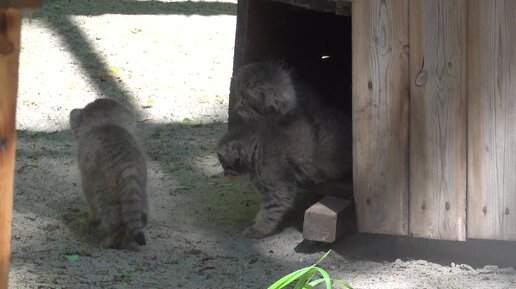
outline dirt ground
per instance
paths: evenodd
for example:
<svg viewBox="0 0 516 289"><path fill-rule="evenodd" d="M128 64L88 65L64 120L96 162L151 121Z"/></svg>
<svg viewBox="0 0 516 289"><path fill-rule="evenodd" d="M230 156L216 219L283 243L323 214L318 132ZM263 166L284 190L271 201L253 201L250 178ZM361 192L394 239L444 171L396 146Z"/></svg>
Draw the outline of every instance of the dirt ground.
<svg viewBox="0 0 516 289"><path fill-rule="evenodd" d="M236 2L182 2L81 0L47 0L43 8L35 11L32 20L24 19L17 122L18 140L10 288L263 288L285 274L314 262L328 249L333 248L332 254L322 265L336 278L345 280L356 288L516 288L516 274L514 269L516 245L502 242L442 242L352 233L332 245L316 244L303 241L299 228L301 220L297 213L282 232L262 240L247 240L239 234L252 220L259 206L258 194L249 184L226 181L214 154L214 146L226 129L229 83L231 74L236 18ZM111 97L131 101L139 109L138 128L148 156L149 174L150 222L146 231L148 244L137 251L106 250L96 247L88 237L74 145L68 126L68 115L71 109L83 106L97 97Z"/></svg>

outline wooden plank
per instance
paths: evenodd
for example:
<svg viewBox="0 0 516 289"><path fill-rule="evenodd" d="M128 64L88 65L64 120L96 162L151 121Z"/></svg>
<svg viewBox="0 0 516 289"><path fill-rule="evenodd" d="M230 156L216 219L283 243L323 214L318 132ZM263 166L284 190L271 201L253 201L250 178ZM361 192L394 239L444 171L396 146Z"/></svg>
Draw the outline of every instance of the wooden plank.
<svg viewBox="0 0 516 289"><path fill-rule="evenodd" d="M36 8L41 6L43 1L41 0L0 0L0 9L9 8Z"/></svg>
<svg viewBox="0 0 516 289"><path fill-rule="evenodd" d="M513 69L516 65L516 29L514 20L516 16L516 1L506 0L487 1L479 0L469 0L468 5L468 160L468 238L507 240L516 240L516 98L514 94L516 90L516 74Z"/></svg>
<svg viewBox="0 0 516 289"><path fill-rule="evenodd" d="M358 227L361 232L381 233L403 235L408 234L408 146L409 64L407 51L408 41L408 1L393 0L389 1L371 0L357 0L352 3L352 30L353 84L353 155L354 187Z"/></svg>
<svg viewBox="0 0 516 289"><path fill-rule="evenodd" d="M20 11L11 9L0 10L0 289L8 289L8 279L11 238L11 230L13 197L16 133L15 126L16 99L18 83L18 69L20 45L21 16Z"/></svg>
<svg viewBox="0 0 516 289"><path fill-rule="evenodd" d="M311 10L328 13L332 13L345 16L350 16L350 12L351 0L320 0L316 1L310 0L273 0L273 1L282 3Z"/></svg>
<svg viewBox="0 0 516 289"><path fill-rule="evenodd" d="M335 13L335 9L337 2L336 0L321 0L317 1L305 0L273 0L273 1L282 3L311 10L329 13Z"/></svg>
<svg viewBox="0 0 516 289"><path fill-rule="evenodd" d="M411 97L410 116L411 120L410 131L410 229L413 236L451 240L465 240L466 232L466 87L466 0L413 0L410 5L410 93Z"/></svg>

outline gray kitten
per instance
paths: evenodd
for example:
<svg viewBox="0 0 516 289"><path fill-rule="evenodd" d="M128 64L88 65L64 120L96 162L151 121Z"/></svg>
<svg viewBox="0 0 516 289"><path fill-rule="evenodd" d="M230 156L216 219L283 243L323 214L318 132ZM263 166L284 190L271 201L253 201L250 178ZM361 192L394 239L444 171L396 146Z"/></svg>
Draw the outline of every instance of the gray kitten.
<svg viewBox="0 0 516 289"><path fill-rule="evenodd" d="M217 148L217 155L226 175L236 176L248 174L262 196L261 208L255 219L255 223L244 232L245 237L260 238L274 233L285 214L291 209L297 194L298 187L310 187L327 183L339 183L345 180L350 180L352 175L352 147L351 120L340 112L327 108L321 108L306 115L298 115L286 122L279 122L272 125L263 126L245 125L237 127L228 132L221 140Z"/></svg>
<svg viewBox="0 0 516 289"><path fill-rule="evenodd" d="M246 123L252 123L276 120L286 117L294 113L298 107L298 98L290 70L286 68L283 64L268 62L262 63L253 63L242 66L234 76L232 80L232 88L235 102L234 112L241 117Z"/></svg>
<svg viewBox="0 0 516 289"><path fill-rule="evenodd" d="M89 207L90 216L92 221L99 222L101 227L107 234L103 242L103 246L111 248L125 248L134 241L139 245L145 245L146 241L143 229L147 222L148 208L146 190L147 173L145 155L134 137L135 117L129 108L113 100L107 99L98 99L81 109L73 109L70 114L70 124L76 141L78 145L78 161L82 179L82 185L84 197Z"/></svg>

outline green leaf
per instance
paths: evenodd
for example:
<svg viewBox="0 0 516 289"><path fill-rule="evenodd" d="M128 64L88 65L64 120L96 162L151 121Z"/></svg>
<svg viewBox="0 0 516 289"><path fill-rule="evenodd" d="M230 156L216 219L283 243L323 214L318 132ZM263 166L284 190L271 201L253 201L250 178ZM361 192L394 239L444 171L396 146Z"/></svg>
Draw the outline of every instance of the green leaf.
<svg viewBox="0 0 516 289"><path fill-rule="evenodd" d="M195 127L202 126L204 123L202 119L193 119L193 120L189 118L185 117L184 119L183 117L182 123L183 125L187 125Z"/></svg>
<svg viewBox="0 0 516 289"><path fill-rule="evenodd" d="M326 254L322 256L313 266L316 266L325 259L327 258L327 257L331 252L331 250L330 250L326 253L324 253Z"/></svg>
<svg viewBox="0 0 516 289"><path fill-rule="evenodd" d="M278 280L268 287L268 289L280 289L285 287L297 280L294 289L311 289L318 285L324 283L327 289L332 289L332 283L335 282L339 284L344 286L349 289L353 289L349 284L341 280L332 280L328 272L317 266L332 252L330 250L325 254L314 264L310 266L300 269L289 274L285 276ZM312 280L318 273L322 277L317 279Z"/></svg>
<svg viewBox="0 0 516 289"><path fill-rule="evenodd" d="M302 276L300 277L299 281L295 284L294 289L301 289L305 288L305 285L314 277L317 272L317 271L314 266L315 265L311 265L312 268Z"/></svg>
<svg viewBox="0 0 516 289"><path fill-rule="evenodd" d="M306 286L310 287L311 288L312 288L320 284L321 283L325 282L325 279L324 278L321 278L314 280L307 284Z"/></svg>
<svg viewBox="0 0 516 289"><path fill-rule="evenodd" d="M323 280L325 284L327 289L332 289L332 282L330 277L328 273L324 270L321 268L317 267L315 268L318 272L324 278L318 279L321 280L321 279ZM308 284L314 286L321 282L316 282L319 280L316 280Z"/></svg>
<svg viewBox="0 0 516 289"><path fill-rule="evenodd" d="M303 268L293 272L283 277L268 287L268 289L284 288L287 285L291 283L295 280L299 278L308 272L313 267L309 267Z"/></svg>
<svg viewBox="0 0 516 289"><path fill-rule="evenodd" d="M215 98L217 102L217 103L222 104L224 103L224 97L220 95L216 95Z"/></svg>
<svg viewBox="0 0 516 289"><path fill-rule="evenodd" d="M65 256L67 260L71 263L74 263L78 261L79 260L79 256L77 255L67 255Z"/></svg>
<svg viewBox="0 0 516 289"><path fill-rule="evenodd" d="M347 283L341 280L332 280L335 282L339 284L344 286L349 289L353 289L353 287Z"/></svg>

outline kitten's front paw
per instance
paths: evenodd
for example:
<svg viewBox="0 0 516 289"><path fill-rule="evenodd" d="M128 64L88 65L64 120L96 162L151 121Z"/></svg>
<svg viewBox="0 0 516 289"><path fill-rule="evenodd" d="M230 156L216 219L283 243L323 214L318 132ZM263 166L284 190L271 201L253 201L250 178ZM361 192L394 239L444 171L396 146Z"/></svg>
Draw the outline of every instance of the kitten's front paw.
<svg viewBox="0 0 516 289"><path fill-rule="evenodd" d="M251 226L251 227L246 228L243 232L243 236L247 238L254 239L260 239L266 237L267 235Z"/></svg>
<svg viewBox="0 0 516 289"><path fill-rule="evenodd" d="M274 228L273 228L269 226L259 226L256 224L253 225L245 229L243 233L243 236L247 238L258 239L259 239L272 235L274 232Z"/></svg>

